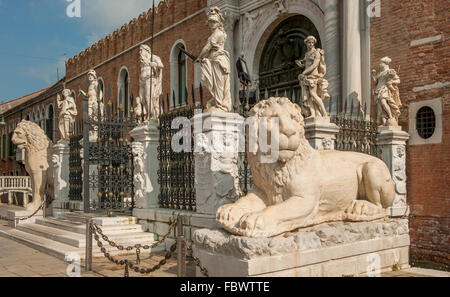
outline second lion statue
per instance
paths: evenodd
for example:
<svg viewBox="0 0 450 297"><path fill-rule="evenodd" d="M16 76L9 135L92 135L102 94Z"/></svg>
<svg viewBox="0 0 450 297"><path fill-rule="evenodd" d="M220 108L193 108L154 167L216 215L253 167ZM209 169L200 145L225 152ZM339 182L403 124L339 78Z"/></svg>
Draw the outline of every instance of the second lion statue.
<svg viewBox="0 0 450 297"><path fill-rule="evenodd" d="M32 181L32 193L33 197L31 203L27 205L27 210L37 210L42 203L44 196L47 192L49 198L47 201L47 205L51 203L54 198L54 192L53 167L50 166L53 146L52 143L43 130L36 124L32 122L24 120L18 124L17 128L13 132L12 142L20 149L25 149L26 151L25 169L31 177Z"/></svg>
<svg viewBox="0 0 450 297"><path fill-rule="evenodd" d="M249 116L255 117L257 124L262 116L268 121L273 117L279 118L279 155L276 163L268 164L260 162L263 153L254 148L247 154L255 186L253 190L233 204L224 205L217 210L216 217L218 224L231 233L248 237L270 237L301 228L333 221L369 221L384 218L386 214L386 208L392 205L395 198L395 186L388 168L382 160L369 155L352 152L314 150L305 137L304 122L300 107L286 98L272 98L256 103ZM249 129L254 139L258 139L258 129ZM271 131L269 126L268 136Z"/></svg>

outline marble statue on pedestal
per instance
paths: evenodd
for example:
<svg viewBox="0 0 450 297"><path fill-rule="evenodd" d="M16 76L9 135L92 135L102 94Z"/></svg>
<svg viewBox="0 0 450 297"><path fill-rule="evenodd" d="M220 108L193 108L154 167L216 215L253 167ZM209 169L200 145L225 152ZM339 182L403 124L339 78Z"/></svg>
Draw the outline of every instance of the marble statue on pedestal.
<svg viewBox="0 0 450 297"><path fill-rule="evenodd" d="M231 111L232 105L230 85L230 55L224 48L227 36L223 26L224 19L218 7L211 7L207 14L208 18L207 23L212 33L196 62L200 63L202 72L202 84L208 89L212 96L212 98L207 104L207 111L219 110L227 112Z"/></svg>
<svg viewBox="0 0 450 297"><path fill-rule="evenodd" d="M81 90L79 92L82 96L88 97L88 114L90 118L94 120L98 120L98 102L103 96L102 91L98 89L97 75L95 70L91 69L87 73L89 84L87 95L85 91ZM89 133L90 138L97 138L97 131L98 127L94 126L92 130ZM103 117L104 111L104 106L103 102L100 102L100 116Z"/></svg>
<svg viewBox="0 0 450 297"><path fill-rule="evenodd" d="M75 101L69 89L65 89L62 91L63 99L58 93L57 98L57 104L59 111L60 109L59 116L59 129L61 136L60 141L67 141L70 135L69 134L71 125L75 122L75 118L77 115L77 110L76 106Z"/></svg>
<svg viewBox="0 0 450 297"><path fill-rule="evenodd" d="M323 50L315 48L315 45L317 41L314 36L308 36L304 41L307 47L307 51L303 60L297 60L296 63L299 67L305 69L302 74L299 75L299 79L302 90L302 96L304 104L307 110L306 111L311 119L317 117L326 118L327 116L327 112L324 105L323 100L329 99L330 95L328 93L328 81L324 78L326 74L325 54Z"/></svg>
<svg viewBox="0 0 450 297"><path fill-rule="evenodd" d="M141 70L139 84L139 100L137 97L137 102L142 102L142 116L144 117L144 121L147 122L151 119L158 119L160 115L160 97L162 94L162 73L164 66L160 58L154 54L152 55L150 47L146 45L140 45L140 56Z"/></svg>
<svg viewBox="0 0 450 297"><path fill-rule="evenodd" d="M254 117L255 127L249 129L249 139L255 140L249 144L248 161L252 174L255 188L235 203L221 206L216 213L217 223L231 233L248 237L269 237L301 228L331 221L369 221L384 218L387 214L386 209L393 204L395 197L395 186L388 168L382 160L365 154L350 152L332 151L320 151L313 149L305 137L304 122L300 107L286 98L271 98L256 104L250 111L250 117ZM258 128L260 120L268 121L272 118L279 118L278 160L273 163L262 163L262 157L273 152L262 153ZM267 131L266 137L272 134L271 125L265 124Z"/></svg>
<svg viewBox="0 0 450 297"><path fill-rule="evenodd" d="M52 143L43 130L36 124L32 122L23 120L23 121L19 123L13 133L12 142L16 145L18 149L22 149L26 150L25 168L27 172L31 177L32 181L32 202L27 205L27 210L37 210L44 198L44 196L47 192L47 204L50 204L54 198L54 187L53 172L52 159L51 161L53 147Z"/></svg>
<svg viewBox="0 0 450 297"><path fill-rule="evenodd" d="M398 86L400 83L400 79L395 70L388 67L391 61L390 57L385 57L380 60L379 72L372 70L372 79L376 85L375 92L375 96L378 108L377 109L377 114L378 116L377 121L381 123L385 126L398 126L398 118L400 115L400 108L402 105L400 98Z"/></svg>

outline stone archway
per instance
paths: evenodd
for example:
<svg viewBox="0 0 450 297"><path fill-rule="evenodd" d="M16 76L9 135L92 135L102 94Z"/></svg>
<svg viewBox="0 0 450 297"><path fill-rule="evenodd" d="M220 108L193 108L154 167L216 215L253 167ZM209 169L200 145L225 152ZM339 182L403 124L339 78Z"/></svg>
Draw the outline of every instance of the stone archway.
<svg viewBox="0 0 450 297"><path fill-rule="evenodd" d="M272 32L264 47L259 63L259 86L261 93L267 90L271 96L278 90L280 95L287 93L292 99L292 92L296 90L298 95L299 91L298 75L303 71L295 64L295 60L303 58L306 52L306 47L303 40L310 35L314 36L318 41L317 46L321 48L322 44L319 32L311 20L302 15L296 15L288 18L281 22ZM297 99L301 96L296 95Z"/></svg>

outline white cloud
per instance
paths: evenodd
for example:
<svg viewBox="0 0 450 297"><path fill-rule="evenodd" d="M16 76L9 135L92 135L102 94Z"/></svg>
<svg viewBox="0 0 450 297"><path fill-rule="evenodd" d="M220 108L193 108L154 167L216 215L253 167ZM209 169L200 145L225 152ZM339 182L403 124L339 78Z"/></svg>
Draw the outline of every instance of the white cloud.
<svg viewBox="0 0 450 297"><path fill-rule="evenodd" d="M83 22L84 30L86 33L86 40L91 44L111 33L125 24L129 23L130 20L139 16L142 12L147 11L151 8L152 4L150 0L81 0L82 2L81 21ZM161 1L159 0L155 0L155 7Z"/></svg>

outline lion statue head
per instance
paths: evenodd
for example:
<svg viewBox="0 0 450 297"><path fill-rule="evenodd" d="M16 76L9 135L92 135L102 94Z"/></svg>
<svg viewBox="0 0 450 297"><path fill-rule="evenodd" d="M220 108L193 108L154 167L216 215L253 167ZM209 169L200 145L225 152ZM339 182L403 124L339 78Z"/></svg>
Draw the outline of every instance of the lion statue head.
<svg viewBox="0 0 450 297"><path fill-rule="evenodd" d="M254 119L249 124L253 126L248 129L247 141L249 145L248 160L256 186L273 193L274 200L281 199L281 192L284 187L290 178L290 174L295 173L292 169L297 168L295 160L304 160L314 151L305 137L304 120L302 115L300 106L283 97L272 97L267 100L262 101L256 104L252 109L248 115ZM274 118L278 119L279 126L278 155L277 161L272 163L261 162L261 157L272 153L270 151L265 153L261 152L259 142L261 140L258 135L260 130L258 125L264 125L269 139L273 128L269 122ZM258 139L258 141L252 143L248 138Z"/></svg>
<svg viewBox="0 0 450 297"><path fill-rule="evenodd" d="M28 151L38 152L39 151L47 150L51 142L43 130L36 124L32 122L23 120L25 121L20 122L16 128L13 133L12 142L20 149L24 149Z"/></svg>

